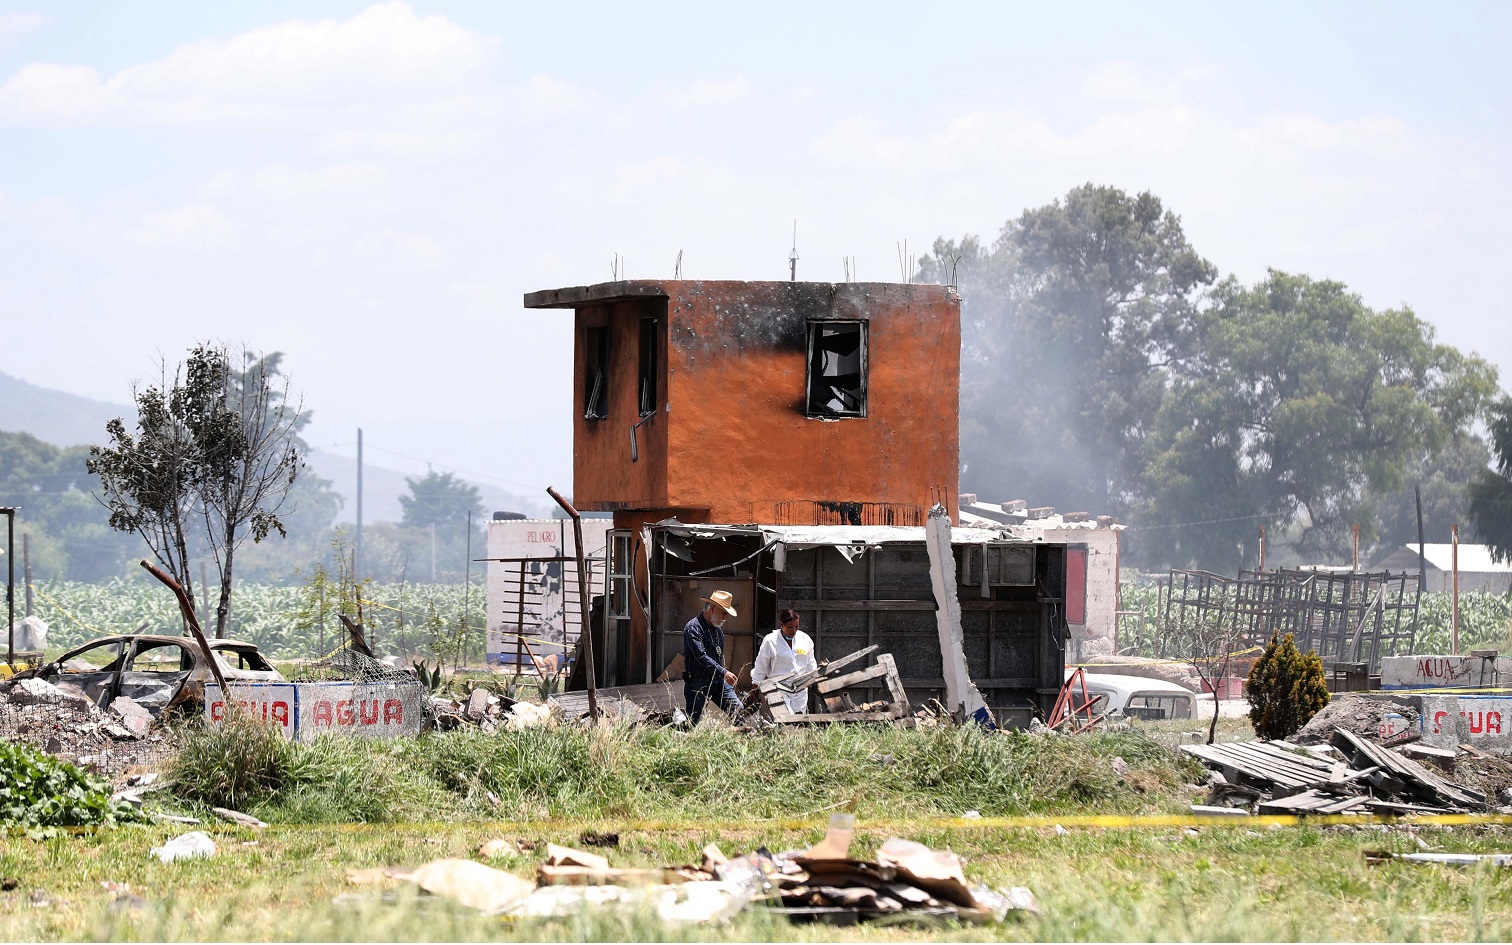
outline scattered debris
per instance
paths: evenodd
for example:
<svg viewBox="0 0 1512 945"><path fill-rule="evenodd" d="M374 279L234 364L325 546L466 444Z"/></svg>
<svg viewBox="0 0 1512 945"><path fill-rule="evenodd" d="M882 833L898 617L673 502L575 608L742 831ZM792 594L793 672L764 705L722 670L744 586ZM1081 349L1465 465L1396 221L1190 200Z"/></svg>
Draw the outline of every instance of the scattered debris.
<svg viewBox="0 0 1512 945"><path fill-rule="evenodd" d="M618 847L620 842L620 835L616 832L606 832L584 831L580 836L580 842L586 846L607 847Z"/></svg>
<svg viewBox="0 0 1512 945"><path fill-rule="evenodd" d="M888 653L877 654L875 665L868 668L850 669L878 650L876 644L824 663L815 670L791 673L766 679L756 685L771 720L779 724L821 724L850 721L895 721L908 719L911 707L892 655ZM844 690L879 679L883 680L891 700L854 705ZM817 693L827 711L795 714L789 710L788 697L807 690Z"/></svg>
<svg viewBox="0 0 1512 945"><path fill-rule="evenodd" d="M1342 729L1374 739L1380 739L1383 728L1389 731L1418 727L1419 714L1417 709L1397 698L1375 694L1351 693L1338 693L1305 725L1287 740L1297 745L1318 745L1330 743L1335 729ZM1396 715L1401 721L1387 717Z"/></svg>
<svg viewBox="0 0 1512 945"><path fill-rule="evenodd" d="M1489 807L1487 794L1471 786L1447 780L1407 756L1408 744L1394 750L1342 728L1335 728L1331 741L1341 760L1282 742L1255 741L1210 745L1182 745L1181 750L1194 756L1223 777L1210 787L1206 808L1254 808L1261 814L1380 814L1441 813L1484 810Z"/></svg>
<svg viewBox="0 0 1512 945"><path fill-rule="evenodd" d="M164 863L171 863L182 860L213 857L217 851L215 844L208 835L200 831L193 831L175 837L159 847L155 847L150 850L150 855L156 857Z"/></svg>
<svg viewBox="0 0 1512 945"><path fill-rule="evenodd" d="M469 860L453 859L442 859L424 865L398 877L412 882L428 892L454 899L466 906L488 913L497 913L520 902L536 890L533 884L510 873Z"/></svg>
<svg viewBox="0 0 1512 945"><path fill-rule="evenodd" d="M665 922L677 924L724 921L751 903L796 920L847 924L874 919L1000 921L1010 912L1038 913L1039 906L1030 890L1018 886L1004 893L967 882L960 856L896 837L883 844L873 862L848 858L855 819L849 814L833 816L825 837L810 850L773 854L762 848L731 860L714 844L706 845L700 867L613 868L604 856L547 843L536 884L481 863L443 858L415 869L381 868L347 871L348 881L357 885L409 880L430 893L446 896L485 914L530 918L566 918L591 909L652 910ZM510 841L494 840L481 845L480 854L493 857L510 849Z"/></svg>
<svg viewBox="0 0 1512 945"><path fill-rule="evenodd" d="M1368 864L1377 865L1388 860L1401 860L1413 862L1460 866L1471 866L1486 861L1497 867L1512 868L1512 854L1474 854L1452 853L1395 853L1384 851L1368 851L1364 854Z"/></svg>
<svg viewBox="0 0 1512 945"><path fill-rule="evenodd" d="M264 829L268 824L253 816L230 809L218 807L212 807L213 813L225 820L255 829Z"/></svg>

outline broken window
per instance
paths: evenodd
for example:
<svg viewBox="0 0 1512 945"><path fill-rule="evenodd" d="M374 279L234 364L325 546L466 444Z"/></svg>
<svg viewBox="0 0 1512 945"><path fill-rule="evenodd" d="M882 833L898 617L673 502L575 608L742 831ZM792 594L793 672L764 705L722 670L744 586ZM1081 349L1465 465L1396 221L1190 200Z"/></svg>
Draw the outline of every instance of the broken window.
<svg viewBox="0 0 1512 945"><path fill-rule="evenodd" d="M807 414L815 418L866 417L866 376L867 370L866 323L859 321L811 321L808 326Z"/></svg>
<svg viewBox="0 0 1512 945"><path fill-rule="evenodd" d="M658 375L657 354L658 318L640 318L639 327L639 359L637 388L638 392L639 416L645 417L656 412L658 406L657 399L657 379Z"/></svg>
<svg viewBox="0 0 1512 945"><path fill-rule="evenodd" d="M584 344L585 371L584 376L584 388L585 420L605 419L607 415L609 349L608 326L590 326L585 329Z"/></svg>

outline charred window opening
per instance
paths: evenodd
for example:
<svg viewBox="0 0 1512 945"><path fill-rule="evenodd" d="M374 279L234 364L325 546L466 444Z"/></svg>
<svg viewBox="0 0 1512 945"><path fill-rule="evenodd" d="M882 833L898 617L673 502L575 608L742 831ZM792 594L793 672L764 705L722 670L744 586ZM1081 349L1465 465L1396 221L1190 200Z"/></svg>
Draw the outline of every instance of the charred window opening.
<svg viewBox="0 0 1512 945"><path fill-rule="evenodd" d="M584 349L585 364L584 385L585 420L605 419L607 414L609 350L608 326L590 327L585 328Z"/></svg>
<svg viewBox="0 0 1512 945"><path fill-rule="evenodd" d="M637 388L638 392L639 416L645 417L655 413L657 409L657 379L658 375L657 352L658 329L659 323L657 318L641 318L639 324L639 355Z"/></svg>
<svg viewBox="0 0 1512 945"><path fill-rule="evenodd" d="M867 409L866 390L867 359L866 342L866 323L859 321L811 321L808 326L807 414L814 418L865 417Z"/></svg>

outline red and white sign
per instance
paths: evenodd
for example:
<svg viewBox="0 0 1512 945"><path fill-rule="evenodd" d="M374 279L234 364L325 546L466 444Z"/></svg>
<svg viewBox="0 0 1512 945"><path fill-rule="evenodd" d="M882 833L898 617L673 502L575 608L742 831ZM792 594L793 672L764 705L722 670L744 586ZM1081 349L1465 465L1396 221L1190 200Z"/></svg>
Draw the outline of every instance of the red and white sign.
<svg viewBox="0 0 1512 945"><path fill-rule="evenodd" d="M276 725L286 738L293 739L296 735L296 686L289 683L231 683L232 702L257 719ZM226 717L227 703L217 683L210 683L205 686L204 710L207 721L213 725L217 725Z"/></svg>
<svg viewBox="0 0 1512 945"><path fill-rule="evenodd" d="M385 737L418 734L421 728L424 691L418 683L372 683L331 682L298 684L296 731L300 740L309 740L330 732L373 737Z"/></svg>
<svg viewBox="0 0 1512 945"><path fill-rule="evenodd" d="M300 683L234 683L230 684L233 702L258 719L275 725L288 739L309 740L329 732L374 737L384 737L417 734L421 731L425 694L418 682L363 683L343 682ZM227 715L227 703L216 683L206 685L205 716L210 725L218 725Z"/></svg>

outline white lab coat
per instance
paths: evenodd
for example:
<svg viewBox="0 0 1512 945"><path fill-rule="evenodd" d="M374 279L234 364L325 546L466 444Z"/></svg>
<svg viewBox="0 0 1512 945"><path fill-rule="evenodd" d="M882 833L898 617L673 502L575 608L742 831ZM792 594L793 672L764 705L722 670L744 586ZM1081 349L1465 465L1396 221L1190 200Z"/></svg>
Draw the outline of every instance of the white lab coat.
<svg viewBox="0 0 1512 945"><path fill-rule="evenodd" d="M770 632L763 640L750 675L752 684L789 673L811 671L817 668L813 641L809 635L800 630L795 635L791 647L779 629ZM795 713L807 712L808 696L805 690L790 694L786 698L789 711Z"/></svg>

